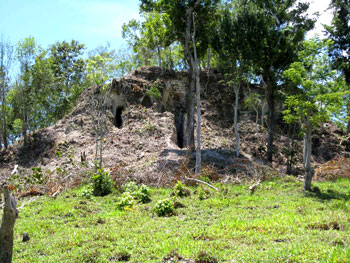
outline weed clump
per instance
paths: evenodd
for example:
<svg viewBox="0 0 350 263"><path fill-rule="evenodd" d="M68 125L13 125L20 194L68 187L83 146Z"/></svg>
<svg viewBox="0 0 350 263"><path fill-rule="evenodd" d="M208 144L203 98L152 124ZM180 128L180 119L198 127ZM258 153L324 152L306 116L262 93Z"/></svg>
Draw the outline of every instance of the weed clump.
<svg viewBox="0 0 350 263"><path fill-rule="evenodd" d="M123 188L124 193L125 192L129 192L132 195L135 200L142 203L146 203L150 201L150 193L149 188L145 185L143 185L143 184L139 186L134 182L130 182L126 184L125 184Z"/></svg>
<svg viewBox="0 0 350 263"><path fill-rule="evenodd" d="M168 198L168 199L159 200L156 205L154 209L155 213L159 216L170 216L174 214L174 207L173 200Z"/></svg>
<svg viewBox="0 0 350 263"><path fill-rule="evenodd" d="M113 189L113 183L110 177L108 172L104 171L103 168L98 168L96 173L92 175L93 187L93 195L96 196L105 196L111 193Z"/></svg>
<svg viewBox="0 0 350 263"><path fill-rule="evenodd" d="M176 185L175 185L171 194L172 196L179 197L186 197L190 195L191 193L189 189L180 181L178 181Z"/></svg>
<svg viewBox="0 0 350 263"><path fill-rule="evenodd" d="M82 188L78 194L78 196L83 198L90 199L91 199L91 198L93 194L93 186L92 184L88 184L86 185Z"/></svg>
<svg viewBox="0 0 350 263"><path fill-rule="evenodd" d="M133 196L129 192L125 192L118 198L117 203L117 208L120 210L124 210L128 208L132 208L135 204L135 200Z"/></svg>
<svg viewBox="0 0 350 263"><path fill-rule="evenodd" d="M208 190L204 189L201 186L198 191L198 199L202 201L203 200L210 198L210 192Z"/></svg>

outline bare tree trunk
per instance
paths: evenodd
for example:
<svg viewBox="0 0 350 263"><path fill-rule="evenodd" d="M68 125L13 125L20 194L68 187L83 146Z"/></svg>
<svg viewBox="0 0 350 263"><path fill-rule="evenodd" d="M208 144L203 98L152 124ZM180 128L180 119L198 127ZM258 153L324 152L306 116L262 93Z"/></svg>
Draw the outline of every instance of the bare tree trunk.
<svg viewBox="0 0 350 263"><path fill-rule="evenodd" d="M208 71L208 73L211 65L211 52L210 47L208 47L207 52L208 61L207 65Z"/></svg>
<svg viewBox="0 0 350 263"><path fill-rule="evenodd" d="M194 147L194 105L193 92L195 88L195 72L193 62L193 57L191 53L190 46L191 39L192 17L193 12L194 8L190 7L186 12L186 20L185 43L185 55L186 59L189 64L189 85L186 90L186 121L184 146L191 152Z"/></svg>
<svg viewBox="0 0 350 263"><path fill-rule="evenodd" d="M234 129L236 141L236 149L235 153L236 157L239 157L240 155L240 140L238 130L238 109L239 97L239 93L240 85L236 86L235 84L233 88L235 93L235 98L234 115Z"/></svg>
<svg viewBox="0 0 350 263"><path fill-rule="evenodd" d="M14 197L10 194L7 186L4 187L4 199L5 203L4 210L0 232L0 259L1 263L12 263L13 245L13 237L14 227L15 221L18 215L18 211L16 207L16 201Z"/></svg>
<svg viewBox="0 0 350 263"><path fill-rule="evenodd" d="M100 155L99 164L100 168L102 168L103 154L103 140L104 136L103 131L101 131L100 138Z"/></svg>
<svg viewBox="0 0 350 263"><path fill-rule="evenodd" d="M306 128L304 140L304 144L305 154L304 159L305 163L304 164L305 170L306 176L305 174L304 186L304 190L309 191L311 191L311 186L312 178L313 174L311 166L311 162L312 144L311 138L312 136L312 127L308 116L307 115L306 120Z"/></svg>
<svg viewBox="0 0 350 263"><path fill-rule="evenodd" d="M256 132L260 131L259 130L258 128L259 114L259 110L258 105L255 109L254 107L256 115Z"/></svg>
<svg viewBox="0 0 350 263"><path fill-rule="evenodd" d="M270 84L268 80L267 82L266 89L266 98L269 111L269 119L268 136L267 155L267 161L272 164L273 150L274 128L275 122L275 106L274 91L272 86L271 88L271 82Z"/></svg>
<svg viewBox="0 0 350 263"><path fill-rule="evenodd" d="M349 99L348 99L346 107L347 111L347 117L348 117L346 129L346 133L349 134L350 134L350 103Z"/></svg>
<svg viewBox="0 0 350 263"><path fill-rule="evenodd" d="M198 64L198 60L196 47L195 36L196 30L195 26L194 13L192 13L193 15L193 33L192 38L194 57L194 66L196 81L196 89L197 109L197 128L196 133L197 137L196 152L196 163L195 172L196 174L200 174L201 166L201 109L200 105L201 101L200 92L201 89L200 84L200 74Z"/></svg>
<svg viewBox="0 0 350 263"><path fill-rule="evenodd" d="M157 46L157 50L158 58L159 62L158 60L159 66L159 67L163 67L162 66L161 51L159 46Z"/></svg>

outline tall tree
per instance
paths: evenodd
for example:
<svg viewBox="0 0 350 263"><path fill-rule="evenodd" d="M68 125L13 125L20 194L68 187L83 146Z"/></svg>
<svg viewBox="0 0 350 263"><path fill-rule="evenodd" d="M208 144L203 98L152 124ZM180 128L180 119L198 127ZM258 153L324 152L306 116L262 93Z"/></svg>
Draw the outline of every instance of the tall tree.
<svg viewBox="0 0 350 263"><path fill-rule="evenodd" d="M339 105L343 96L343 92L338 92L337 87L333 87L337 82L333 81L336 78L337 72L331 69L327 54L327 49L329 45L330 41L322 41L317 38L309 41L305 41L303 50L299 52L299 61L291 64L290 68L285 71L284 75L296 85L297 89L296 95L289 95L285 103L288 108L284 112L284 118L287 123L300 122L304 136L304 166L306 174L304 181L304 190L310 191L313 172L311 165L312 143L312 135L313 129L321 123L329 120L331 115Z"/></svg>
<svg viewBox="0 0 350 263"><path fill-rule="evenodd" d="M173 33L168 35L173 37L169 42L179 41L184 47L186 61L188 65L189 84L186 90L186 120L183 135L184 133L184 146L190 149L194 149L194 98L193 94L195 89L195 84L196 80L194 64L194 57L193 50L191 46L193 30L193 15L195 12L196 36L196 44L197 54L199 58L206 52L209 40L209 29L214 17L218 0L151 0L141 0L141 10L146 12L157 11L163 14L167 14L171 22L172 28L167 29Z"/></svg>
<svg viewBox="0 0 350 263"><path fill-rule="evenodd" d="M13 51L14 49L10 42L7 42L1 39L0 46L0 94L1 102L0 100L1 105L0 132L0 137L2 141L0 139L0 149L2 148L2 142L6 149L8 146L7 123L7 111L6 98L9 88L10 78L9 73L10 75L10 68L13 61Z"/></svg>
<svg viewBox="0 0 350 263"><path fill-rule="evenodd" d="M91 57L87 60L87 79L89 84L94 86L94 88L98 91L96 95L93 91L91 95L90 102L91 109L90 113L93 119L94 128L95 132L95 159L97 162L98 148L100 152L99 167L102 168L103 154L103 139L107 129L107 107L108 109L107 101L109 96L111 85L107 84L108 80L111 80L111 74L115 69L115 65L109 63L112 59L108 57L108 54L104 54L104 52L100 52L100 54L95 55Z"/></svg>
<svg viewBox="0 0 350 263"><path fill-rule="evenodd" d="M85 65L84 60L82 56L85 46L77 41L73 40L69 43L65 41L57 43L51 46L50 50L52 62L52 67L56 80L55 79L57 92L61 92L58 103L59 107L58 106L57 118L61 118L69 111L71 107L79 96L81 92L82 83L84 78L84 69Z"/></svg>
<svg viewBox="0 0 350 263"><path fill-rule="evenodd" d="M27 134L29 126L29 116L31 100L30 93L31 95L31 80L32 82L31 73L31 66L33 65L36 53L38 48L34 38L32 37L28 37L23 40L18 42L17 47L17 58L20 63L21 77L21 84L18 86L20 87L19 98L21 102L22 110L21 108L22 118L22 133L24 137L25 144L27 140Z"/></svg>
<svg viewBox="0 0 350 263"><path fill-rule="evenodd" d="M55 121L55 104L56 98L61 94L54 94L54 75L52 69L52 62L47 56L47 51L40 51L35 58L35 62L31 69L32 81L31 94L33 103L31 120L32 118L31 129L34 130L47 126L51 124Z"/></svg>
<svg viewBox="0 0 350 263"><path fill-rule="evenodd" d="M235 31L233 32L237 40L237 49L243 50L241 59L248 62L254 67L254 71L257 76L261 76L265 89L265 97L269 112L268 116L269 120L267 158L268 162L272 162L274 129L275 123L275 102L278 88L281 88L281 73L293 62L297 59L297 51L301 48L306 32L313 28L315 21L307 17L306 12L309 5L305 3L297 3L297 0L259 0L255 1L249 0L237 0L229 10L235 13Z"/></svg>
<svg viewBox="0 0 350 263"><path fill-rule="evenodd" d="M170 45L167 43L168 35L171 32L167 29L172 27L171 22L167 14L162 14L158 12L152 12L143 14L145 21L141 23L134 19L123 25L123 38L127 39L129 43L137 54L142 57L146 57L145 64L150 63L150 59L153 57L153 53L155 53L157 58L158 66L162 67L162 54L166 47Z"/></svg>
<svg viewBox="0 0 350 263"><path fill-rule="evenodd" d="M325 25L325 27L328 37L333 40L333 44L329 50L329 54L334 60L334 66L343 72L348 91L350 88L350 22L350 0L331 0L330 6L333 10L333 17L332 22L330 26ZM350 134L350 100L349 96L346 96L347 122L347 133Z"/></svg>

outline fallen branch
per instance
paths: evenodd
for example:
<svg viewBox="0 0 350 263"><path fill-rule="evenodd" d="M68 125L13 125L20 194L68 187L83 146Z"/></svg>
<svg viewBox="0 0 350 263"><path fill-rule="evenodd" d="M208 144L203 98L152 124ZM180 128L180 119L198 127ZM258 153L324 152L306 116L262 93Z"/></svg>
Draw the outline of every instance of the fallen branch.
<svg viewBox="0 0 350 263"><path fill-rule="evenodd" d="M259 185L260 185L261 181L259 178L258 182L257 182L251 186L250 185L249 189L252 195L255 191L256 189Z"/></svg>
<svg viewBox="0 0 350 263"><path fill-rule="evenodd" d="M193 178L185 177L185 180L195 181L195 182L204 184L213 189L217 191L218 191L218 189L210 184L201 180Z"/></svg>
<svg viewBox="0 0 350 263"><path fill-rule="evenodd" d="M36 197L33 197L26 202L21 205L21 206L17 208L17 210L21 210L24 206L38 199L38 196L34 196Z"/></svg>

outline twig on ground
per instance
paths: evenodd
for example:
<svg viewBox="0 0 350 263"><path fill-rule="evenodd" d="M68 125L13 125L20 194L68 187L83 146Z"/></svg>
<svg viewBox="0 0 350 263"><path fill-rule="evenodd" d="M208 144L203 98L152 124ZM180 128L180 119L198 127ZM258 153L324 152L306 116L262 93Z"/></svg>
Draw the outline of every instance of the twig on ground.
<svg viewBox="0 0 350 263"><path fill-rule="evenodd" d="M256 183L250 186L249 188L251 195L252 195L260 184L261 182L260 178Z"/></svg>
<svg viewBox="0 0 350 263"><path fill-rule="evenodd" d="M201 180L193 178L185 177L185 180L195 181L195 182L204 184L213 189L217 191L218 191L218 189L210 184Z"/></svg>
<svg viewBox="0 0 350 263"><path fill-rule="evenodd" d="M20 210L21 209L26 205L38 199L38 196L34 196L36 197L33 197L26 202L24 202L21 206L16 209Z"/></svg>

